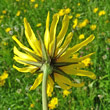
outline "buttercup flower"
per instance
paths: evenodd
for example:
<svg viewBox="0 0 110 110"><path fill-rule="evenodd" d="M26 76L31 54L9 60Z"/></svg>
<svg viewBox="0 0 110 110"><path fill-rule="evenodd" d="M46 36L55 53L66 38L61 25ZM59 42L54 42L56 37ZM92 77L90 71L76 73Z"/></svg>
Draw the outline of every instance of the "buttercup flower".
<svg viewBox="0 0 110 110"><path fill-rule="evenodd" d="M49 64L49 67L51 67L51 70L49 70L49 73L47 81L47 93L51 95L51 94L53 90L55 81L61 88L68 90L72 87L82 87L84 84L84 82L78 83L74 82L73 77L72 79L71 75L84 76L86 76L92 79L94 79L96 78L95 74L89 71L87 71L83 69L80 69L85 67L83 63L81 61L91 56L94 53L91 53L88 55L78 58L72 58L72 55L83 47L87 45L89 43L94 39L94 36L92 35L82 42L70 48L69 47L73 34L71 31L68 35L67 35L63 44L62 43L66 34L68 27L69 23L69 19L68 15L66 15L63 17L61 30L60 31L58 35L56 37L56 30L59 19L59 15L55 15L54 14L53 19L49 30L49 11L47 16L46 23L46 28L44 36L44 44L43 42L39 34L38 33L39 40L36 38L34 33L30 25L24 17L24 20L25 34L28 42L32 49L30 49L22 44L15 36L12 37L15 41L20 47L24 52L20 52L17 48L18 47L14 46L14 60L19 63L24 65L24 67L20 68L14 65L12 66L16 69L21 72L24 72L37 73L38 75L34 83L30 89L30 90L34 90L35 88L39 86L42 81L42 80L44 73L42 67L43 69L44 64Z"/></svg>
<svg viewBox="0 0 110 110"><path fill-rule="evenodd" d="M96 29L96 25L94 24L95 25L91 25L90 28L91 30L95 30Z"/></svg>
<svg viewBox="0 0 110 110"><path fill-rule="evenodd" d="M21 12L19 9L16 14L16 16L20 16Z"/></svg>
<svg viewBox="0 0 110 110"><path fill-rule="evenodd" d="M68 96L71 92L72 91L64 90L63 93L63 97L64 97Z"/></svg>
<svg viewBox="0 0 110 110"><path fill-rule="evenodd" d="M58 99L59 98L56 97L52 98L52 99L49 103L48 105L49 109L53 109L57 107L55 106L58 105Z"/></svg>
<svg viewBox="0 0 110 110"><path fill-rule="evenodd" d="M85 27L89 22L88 19L85 19L85 20L80 23L79 23L78 27L81 28Z"/></svg>
<svg viewBox="0 0 110 110"><path fill-rule="evenodd" d="M0 76L0 86L3 86L5 83L5 79L9 78L8 77L8 75L7 71L3 71L5 72Z"/></svg>
<svg viewBox="0 0 110 110"><path fill-rule="evenodd" d="M96 13L98 10L98 8L94 8L93 11L93 13Z"/></svg>
<svg viewBox="0 0 110 110"><path fill-rule="evenodd" d="M85 38L84 34L81 34L79 37L79 39L84 39Z"/></svg>
<svg viewBox="0 0 110 110"><path fill-rule="evenodd" d="M5 33L6 31L7 33L12 30L11 29L11 27L10 29L9 27L5 29Z"/></svg>
<svg viewBox="0 0 110 110"><path fill-rule="evenodd" d="M99 16L105 15L106 12L103 10L102 9L99 13Z"/></svg>
<svg viewBox="0 0 110 110"><path fill-rule="evenodd" d="M75 29L78 23L78 19L76 19L72 22L75 23L73 25L73 29Z"/></svg>

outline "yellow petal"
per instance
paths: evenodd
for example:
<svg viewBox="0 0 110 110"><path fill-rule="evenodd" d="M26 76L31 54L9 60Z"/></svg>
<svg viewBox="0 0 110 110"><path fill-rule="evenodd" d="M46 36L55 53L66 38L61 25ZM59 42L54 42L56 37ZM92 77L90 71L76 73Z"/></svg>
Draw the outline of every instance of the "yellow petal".
<svg viewBox="0 0 110 110"><path fill-rule="evenodd" d="M47 51L49 48L50 37L49 28L49 11L47 16L46 23L46 28L44 37L44 41Z"/></svg>
<svg viewBox="0 0 110 110"><path fill-rule="evenodd" d="M75 68L71 66L73 65L71 65L69 66L61 67L61 68L64 72L68 74L82 76L86 76L92 79L96 79L96 75L92 72L84 70L73 69Z"/></svg>
<svg viewBox="0 0 110 110"><path fill-rule="evenodd" d="M91 36L87 38L87 39L80 43L71 48L70 48L65 52L66 53L62 55L61 58L62 59L66 59L70 57L71 55L72 54L76 52L80 49L85 46L89 43L95 38L94 35L89 35ZM71 54L70 55L70 53L71 53Z"/></svg>
<svg viewBox="0 0 110 110"><path fill-rule="evenodd" d="M41 47L40 43L35 36L35 35L32 29L31 28L30 24L27 22L26 18L24 18L25 34L27 39L29 43L32 48L37 54L37 55L41 56Z"/></svg>
<svg viewBox="0 0 110 110"><path fill-rule="evenodd" d="M53 16L53 20L51 24L50 31L50 41L49 52L50 56L52 54L52 50L55 42L56 32L56 28L59 20L59 16L57 15L55 16Z"/></svg>
<svg viewBox="0 0 110 110"><path fill-rule="evenodd" d="M30 65L21 61L23 61L25 60L15 55L13 58L16 62L21 63L19 64ZM26 59L26 61L27 61L27 60Z"/></svg>
<svg viewBox="0 0 110 110"><path fill-rule="evenodd" d="M22 44L16 37L17 36L12 36L12 38L20 47L21 48L28 51L33 53L33 51Z"/></svg>
<svg viewBox="0 0 110 110"><path fill-rule="evenodd" d="M61 88L65 89L69 89L73 86L74 87L81 87L85 84L83 83L78 83L80 84L74 83L73 83L67 78L62 75L55 73L54 76L55 76L55 80Z"/></svg>
<svg viewBox="0 0 110 110"><path fill-rule="evenodd" d="M67 56L63 56L62 58L62 56L56 60L58 61L56 62L79 62L85 59L90 57L90 56L94 54L94 52L87 55L79 58L68 58Z"/></svg>
<svg viewBox="0 0 110 110"><path fill-rule="evenodd" d="M5 79L9 77L8 76L7 71L3 71L5 72L0 76L0 81Z"/></svg>
<svg viewBox="0 0 110 110"><path fill-rule="evenodd" d="M36 61L38 60L35 59L31 56L21 52L14 46L14 54L25 60Z"/></svg>
<svg viewBox="0 0 110 110"><path fill-rule="evenodd" d="M38 68L35 66L31 66L20 68L14 65L13 64L13 68L14 68L20 72L28 72L32 73L36 71Z"/></svg>
<svg viewBox="0 0 110 110"><path fill-rule="evenodd" d="M30 89L30 90L34 90L35 89L39 86L42 81L43 75L41 72L35 80L34 83Z"/></svg>
<svg viewBox="0 0 110 110"><path fill-rule="evenodd" d="M58 35L57 38L57 48L60 47L61 44L64 38L68 28L69 23L69 19L68 15L65 15L62 22L62 26L61 30Z"/></svg>
<svg viewBox="0 0 110 110"><path fill-rule="evenodd" d="M63 51L63 49L65 49L69 44L70 43L73 36L73 33L71 32L68 35L65 40L62 46L58 50L59 50L58 53L56 53L56 55L60 54ZM57 52L57 51L56 51Z"/></svg>
<svg viewBox="0 0 110 110"><path fill-rule="evenodd" d="M54 83L51 77L49 76L48 75L47 87L47 94L50 98L52 95Z"/></svg>

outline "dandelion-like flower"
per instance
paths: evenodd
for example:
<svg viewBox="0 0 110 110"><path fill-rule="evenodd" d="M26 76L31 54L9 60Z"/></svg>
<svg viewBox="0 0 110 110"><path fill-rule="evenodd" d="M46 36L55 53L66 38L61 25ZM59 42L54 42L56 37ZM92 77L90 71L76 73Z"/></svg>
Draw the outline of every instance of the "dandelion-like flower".
<svg viewBox="0 0 110 110"><path fill-rule="evenodd" d="M37 86L39 86L43 79L43 76L45 72L44 68L46 64L47 68L48 73L47 86L47 94L49 93L50 97L53 90L55 81L61 88L68 90L72 87L80 87L84 85L84 82L78 83L74 82L74 80L72 76L76 75L79 76L86 76L92 79L94 79L96 78L95 74L89 71L83 70L85 69L79 69L85 67L83 63L81 62L85 59L90 57L93 53L91 53L88 55L78 58L72 58L72 55L83 47L87 45L89 43L94 39L94 36L92 35L82 42L70 48L69 49L69 45L73 36L73 34L71 31L66 37L64 42L64 39L65 35L66 35L69 23L69 19L68 15L65 15L62 22L62 26L60 31L57 36L56 34L56 30L59 19L59 15L57 14L54 15L53 18L50 28L49 30L49 11L47 16L46 23L46 28L44 36L44 44L39 34L38 36L39 40L36 38L34 33L30 25L24 17L24 20L25 34L28 42L32 49L30 49L22 44L15 36L12 37L15 41L20 47L24 52L20 52L17 48L18 47L14 46L14 60L19 63L24 65L25 67L20 68L14 65L12 66L16 69L21 72L24 72L37 73L38 75L34 83L30 89L30 90L34 90Z"/></svg>

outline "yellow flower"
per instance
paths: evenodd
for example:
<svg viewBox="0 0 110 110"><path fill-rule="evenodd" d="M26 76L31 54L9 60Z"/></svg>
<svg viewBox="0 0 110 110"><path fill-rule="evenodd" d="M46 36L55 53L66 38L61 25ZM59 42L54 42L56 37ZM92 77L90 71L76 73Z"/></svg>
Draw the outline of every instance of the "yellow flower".
<svg viewBox="0 0 110 110"><path fill-rule="evenodd" d="M31 2L35 2L35 0L30 0Z"/></svg>
<svg viewBox="0 0 110 110"><path fill-rule="evenodd" d="M69 19L72 19L73 17L74 16L69 16Z"/></svg>
<svg viewBox="0 0 110 110"><path fill-rule="evenodd" d="M44 2L44 0L40 0L43 2Z"/></svg>
<svg viewBox="0 0 110 110"><path fill-rule="evenodd" d="M80 14L76 14L76 18L80 17Z"/></svg>
<svg viewBox="0 0 110 110"><path fill-rule="evenodd" d="M11 29L11 27L10 29L9 27L5 29L5 33L6 31L7 33L12 30Z"/></svg>
<svg viewBox="0 0 110 110"><path fill-rule="evenodd" d="M98 10L98 8L94 8L93 11L93 13L96 13Z"/></svg>
<svg viewBox="0 0 110 110"><path fill-rule="evenodd" d="M91 25L90 28L91 30L95 30L96 29L96 25Z"/></svg>
<svg viewBox="0 0 110 110"><path fill-rule="evenodd" d="M91 59L90 58L87 58L81 62L85 64L85 66L89 66L91 63Z"/></svg>
<svg viewBox="0 0 110 110"><path fill-rule="evenodd" d="M79 6L80 6L80 3L76 4Z"/></svg>
<svg viewBox="0 0 110 110"><path fill-rule="evenodd" d="M75 45L74 47L68 48L69 45L71 41L73 34L71 31L66 37L65 36L66 34L68 29L69 23L69 19L68 15L66 15L63 17L61 30L60 31L56 37L56 30L59 19L59 15L55 15L54 14L53 19L49 30L49 11L47 16L46 23L46 28L44 36L44 42L41 38L39 34L38 34L40 41L37 39L30 25L24 17L24 20L25 34L28 42L32 49L29 48L25 46L14 36L12 37L15 41L20 47L20 48L24 50L24 52L20 52L15 45L14 48L14 60L19 63L25 66L25 67L20 68L14 65L12 66L16 69L21 72L25 72L36 73L38 74L37 78L36 78L34 83L30 89L31 90L33 90L41 84L43 75L44 75L43 72L42 67L48 62L49 65L51 65L52 69L50 74L48 75L47 84L47 92L50 96L52 92L54 87L54 82L55 82L63 89L69 89L72 87L82 87L84 84L84 82L78 83L73 82L73 77L72 79L71 75L84 76L86 76L92 79L95 79L96 77L94 73L92 72L81 69L80 68L84 68L84 65L80 62L83 60L91 56L94 53L90 53L90 54L83 57L77 58L72 58L71 56L76 52L89 43L94 39L94 36L92 35L80 43ZM79 69L76 69L77 66ZM64 42L62 45L63 40ZM64 40L65 37L65 41Z"/></svg>
<svg viewBox="0 0 110 110"><path fill-rule="evenodd" d="M21 0L16 0L18 2Z"/></svg>
<svg viewBox="0 0 110 110"><path fill-rule="evenodd" d="M20 16L21 11L19 9L16 14L16 16Z"/></svg>
<svg viewBox="0 0 110 110"><path fill-rule="evenodd" d="M38 4L36 4L35 3L34 8L37 8L38 6Z"/></svg>
<svg viewBox="0 0 110 110"><path fill-rule="evenodd" d="M67 90L63 90L63 97L64 97L68 96L71 92Z"/></svg>
<svg viewBox="0 0 110 110"><path fill-rule="evenodd" d="M8 77L8 75L7 71L3 71L5 72L0 76L0 86L3 86L5 83L5 79L9 78Z"/></svg>
<svg viewBox="0 0 110 110"><path fill-rule="evenodd" d="M30 107L33 108L34 108L35 105L34 104L30 104Z"/></svg>
<svg viewBox="0 0 110 110"><path fill-rule="evenodd" d="M3 19L4 17L4 15L1 15L0 18Z"/></svg>
<svg viewBox="0 0 110 110"><path fill-rule="evenodd" d="M53 109L56 108L57 104L58 106L58 99L59 98L55 97L54 98L53 97L51 101L50 101L48 105L49 109Z"/></svg>
<svg viewBox="0 0 110 110"><path fill-rule="evenodd" d="M71 10L72 9L68 8L66 9L65 10L65 14L67 14L71 12Z"/></svg>
<svg viewBox="0 0 110 110"><path fill-rule="evenodd" d="M85 27L89 22L88 19L85 19L83 22L79 23L78 27L81 28Z"/></svg>
<svg viewBox="0 0 110 110"><path fill-rule="evenodd" d="M39 23L35 26L38 27L39 27L43 24Z"/></svg>
<svg viewBox="0 0 110 110"><path fill-rule="evenodd" d="M84 34L81 34L79 37L79 39L84 39L85 38Z"/></svg>
<svg viewBox="0 0 110 110"><path fill-rule="evenodd" d="M65 9L61 9L58 13L55 14L59 14L57 15L62 16L66 14L70 13L71 9L69 8Z"/></svg>
<svg viewBox="0 0 110 110"><path fill-rule="evenodd" d="M73 29L75 29L78 23L78 19L76 19L72 22L75 23L73 25Z"/></svg>
<svg viewBox="0 0 110 110"><path fill-rule="evenodd" d="M5 14L6 14L6 10L3 10L2 13Z"/></svg>
<svg viewBox="0 0 110 110"><path fill-rule="evenodd" d="M102 9L99 13L99 16L105 15L106 12L103 10Z"/></svg>

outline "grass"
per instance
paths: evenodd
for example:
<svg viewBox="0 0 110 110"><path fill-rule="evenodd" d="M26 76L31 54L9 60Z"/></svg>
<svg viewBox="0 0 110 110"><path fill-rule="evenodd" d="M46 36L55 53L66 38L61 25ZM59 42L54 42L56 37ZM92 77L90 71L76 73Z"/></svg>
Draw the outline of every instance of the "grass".
<svg viewBox="0 0 110 110"><path fill-rule="evenodd" d="M0 87L0 110L42 110L41 97L41 85L35 91L29 91L29 89L33 83L37 75L32 75L28 73L21 73L13 69L12 65L15 63L13 59L13 46L16 45L12 38L13 35L17 35L18 39L24 44L28 46L24 33L23 18L26 17L28 21L31 25L35 33L38 29L43 39L45 28L45 22L48 10L50 13L50 21L52 21L52 17L54 13L58 12L60 9L69 8L71 9L70 15L74 16L70 21L68 32L74 31L74 36L70 45L71 47L77 43L83 41L78 39L79 34L83 34L87 37L92 34L96 36L94 41L85 48L85 47L79 51L79 54L84 53L83 56L91 52L96 52L91 58L93 64L86 68L94 72L97 76L96 80L92 80L86 77L76 77L86 82L85 86L81 88L71 88L72 93L67 97L63 98L62 91L64 90L57 88L54 89L53 97L58 97L59 103L56 110L110 110L110 68L109 70L110 64L110 5L109 7L110 1L108 0L100 0L102 1L93 0L87 1L89 0L60 0L62 1L56 0L45 0L43 3L41 0L37 0L33 3L28 0L21 0L17 1L13 0L1 0L0 3L0 76L4 70L8 71L9 76L4 86ZM90 20L86 27L77 30L73 30L72 25L73 27L73 21L77 12L81 15L78 19L79 23L86 19ZM99 17L98 14L100 10L105 10L106 14ZM89 28L93 23L97 26L94 31ZM99 9L97 13L93 13L93 9L97 7ZM7 27L11 28L11 31L7 33L5 30ZM37 23L42 23L41 27L36 27ZM19 9L20 13L21 12L19 16L15 16ZM37 8L34 8L35 3L39 4ZM30 104L35 104L34 108L30 107ZM1 13L5 9L6 14ZM61 27L61 23L57 26ZM77 5L80 3L80 6Z"/></svg>

